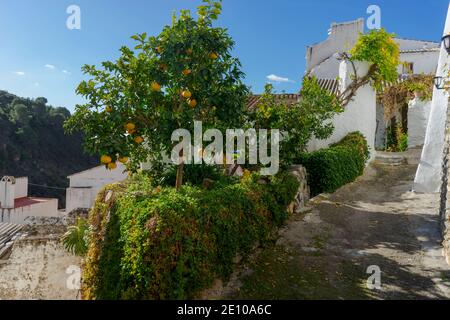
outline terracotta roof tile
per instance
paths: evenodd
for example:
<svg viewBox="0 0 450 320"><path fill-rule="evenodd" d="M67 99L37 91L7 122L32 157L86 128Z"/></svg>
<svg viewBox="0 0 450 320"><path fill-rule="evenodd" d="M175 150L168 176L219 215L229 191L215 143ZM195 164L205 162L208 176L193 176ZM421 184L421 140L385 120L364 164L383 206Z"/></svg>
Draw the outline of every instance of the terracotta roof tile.
<svg viewBox="0 0 450 320"><path fill-rule="evenodd" d="M15 210L17 208L28 206L42 202L46 201L49 199L41 198L36 198L22 197L24 198L19 198L14 200L14 206Z"/></svg>
<svg viewBox="0 0 450 320"><path fill-rule="evenodd" d="M331 93L335 95L339 95L339 81L336 79L316 79L320 87L327 90ZM282 100L289 105L293 104L299 101L302 96L298 93L283 93L281 94L275 94L276 99ZM250 96L247 103L247 108L252 110L261 98L262 94L256 94Z"/></svg>

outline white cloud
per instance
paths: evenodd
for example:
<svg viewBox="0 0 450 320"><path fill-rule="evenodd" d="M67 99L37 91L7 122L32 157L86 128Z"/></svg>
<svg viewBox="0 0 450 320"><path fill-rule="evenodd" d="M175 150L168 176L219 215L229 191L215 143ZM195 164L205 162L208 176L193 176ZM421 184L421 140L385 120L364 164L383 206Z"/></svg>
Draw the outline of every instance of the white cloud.
<svg viewBox="0 0 450 320"><path fill-rule="evenodd" d="M21 71L17 71L13 72L13 73L20 76L24 76L25 74L25 72Z"/></svg>
<svg viewBox="0 0 450 320"><path fill-rule="evenodd" d="M292 83L296 81L291 80L288 78L278 76L274 74L271 74L266 77L269 81L276 82L290 82Z"/></svg>
<svg viewBox="0 0 450 320"><path fill-rule="evenodd" d="M46 64L45 67L52 70L53 70L57 68L55 66L50 64Z"/></svg>
<svg viewBox="0 0 450 320"><path fill-rule="evenodd" d="M66 70L62 70L63 73L68 75L72 75L70 74L72 73Z"/></svg>

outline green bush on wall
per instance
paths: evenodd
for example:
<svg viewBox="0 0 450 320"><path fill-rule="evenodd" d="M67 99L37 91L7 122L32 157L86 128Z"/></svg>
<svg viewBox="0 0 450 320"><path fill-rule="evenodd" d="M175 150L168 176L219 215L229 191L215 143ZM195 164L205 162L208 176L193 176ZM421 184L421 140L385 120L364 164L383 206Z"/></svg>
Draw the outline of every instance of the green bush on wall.
<svg viewBox="0 0 450 320"><path fill-rule="evenodd" d="M174 188L154 187L144 175L137 175L125 185L116 184L108 187L100 193L89 217L91 228L88 251L83 270L83 299L182 299L191 298L202 289L210 286L215 278L227 279L232 272L235 255L248 253L258 241L263 242L268 239L272 231L283 223L288 216L287 207L293 200L299 187L298 180L287 173L282 173L270 178L268 184L258 184L259 175L252 175L239 182L217 182L208 190L193 186L185 186L177 193ZM114 191L113 196L106 197L110 190Z"/></svg>
<svg viewBox="0 0 450 320"><path fill-rule="evenodd" d="M363 173L367 161L369 157L369 151L366 140L360 132L355 132L348 135L338 143L333 145L326 149L322 149L311 153L301 155L297 161L298 163L303 165L306 169L308 174L308 182L311 191L311 195L314 196L324 192L329 193L336 191L340 187L355 180L359 176Z"/></svg>

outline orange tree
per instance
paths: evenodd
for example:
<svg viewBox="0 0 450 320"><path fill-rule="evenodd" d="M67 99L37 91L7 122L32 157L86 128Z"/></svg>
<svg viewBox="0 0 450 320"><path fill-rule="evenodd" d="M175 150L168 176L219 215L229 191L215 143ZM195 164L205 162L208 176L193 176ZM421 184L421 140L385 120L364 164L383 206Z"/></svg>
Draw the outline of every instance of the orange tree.
<svg viewBox="0 0 450 320"><path fill-rule="evenodd" d="M101 155L100 161L110 169L115 169L117 160L127 164L130 170L135 170L141 162L149 160L153 163L161 163L163 152L169 155L174 144L171 140L172 131L182 128L193 132L194 120L202 121L204 130L213 127L220 130L242 126L248 89L242 82L243 74L240 68L240 62L230 54L234 44L226 29L213 27L213 23L221 12L221 1L203 0L203 5L198 7L198 18L194 20L189 10L182 10L178 18L174 15L171 26L166 26L158 36L149 36L145 33L131 36L137 43L133 49L124 46L120 49L121 55L116 62L102 62L102 69L87 64L83 68L84 73L90 76L90 80L81 82L76 91L89 101L85 104L76 106L75 114L65 123L66 130L70 132L80 130L85 134L85 147L88 152ZM181 187L183 168L183 164L178 166L177 188Z"/></svg>

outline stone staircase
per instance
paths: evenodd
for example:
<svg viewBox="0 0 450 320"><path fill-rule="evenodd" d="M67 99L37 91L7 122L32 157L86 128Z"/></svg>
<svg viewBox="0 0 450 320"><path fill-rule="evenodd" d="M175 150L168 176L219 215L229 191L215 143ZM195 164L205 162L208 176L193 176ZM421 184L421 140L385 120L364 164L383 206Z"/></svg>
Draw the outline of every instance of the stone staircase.
<svg viewBox="0 0 450 320"><path fill-rule="evenodd" d="M422 148L416 148L414 149L410 149L404 152L391 152L377 151L375 157L375 162L386 165L393 165L393 166L405 164L419 164Z"/></svg>

